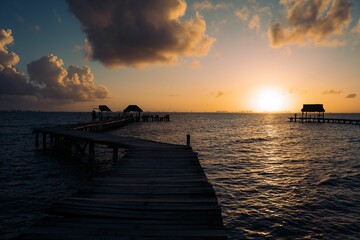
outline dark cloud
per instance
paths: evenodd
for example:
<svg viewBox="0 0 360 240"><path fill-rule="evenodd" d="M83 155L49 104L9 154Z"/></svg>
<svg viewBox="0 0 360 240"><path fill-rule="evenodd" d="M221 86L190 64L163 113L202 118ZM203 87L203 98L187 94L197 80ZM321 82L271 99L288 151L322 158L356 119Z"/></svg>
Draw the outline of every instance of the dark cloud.
<svg viewBox="0 0 360 240"><path fill-rule="evenodd" d="M340 90L336 90L332 89L330 90L326 90L321 93L324 94L332 94L336 95L337 94L341 94L342 91Z"/></svg>
<svg viewBox="0 0 360 240"><path fill-rule="evenodd" d="M194 18L187 20L180 19L185 13L187 6L185 0L123 0L119 1L113 0L68 0L70 9L79 20L92 48L92 59L98 60L108 67L115 67L128 66L137 67L152 64L167 64L176 63L179 56L203 56L207 53L215 40L205 34L206 24L202 17L198 13Z"/></svg>
<svg viewBox="0 0 360 240"><path fill-rule="evenodd" d="M268 33L269 40L272 47L278 47L290 44L304 44L313 43L317 45L336 46L343 44L343 42L338 39L334 39L334 37L342 35L344 31L351 22L351 2L348 0L335 0L331 1L327 0L309 0L307 1L283 1L287 10L287 15L286 24L284 25L278 22L274 24L269 28Z"/></svg>
<svg viewBox="0 0 360 240"><path fill-rule="evenodd" d="M351 93L353 94L349 94L344 98L356 98L357 96L357 94L355 93Z"/></svg>
<svg viewBox="0 0 360 240"><path fill-rule="evenodd" d="M219 98L225 96L227 94L229 94L222 91L218 90L220 91L214 92L209 93L217 98Z"/></svg>
<svg viewBox="0 0 360 240"><path fill-rule="evenodd" d="M60 100L64 102L78 102L109 98L109 91L103 86L95 85L93 81L94 78L89 67L80 67L71 65L67 70L63 66L63 61L56 56L51 54L43 57L38 60L32 62L27 65L29 78L24 73L18 72L15 66L20 60L19 56L15 53L8 50L7 46L12 44L14 40L12 36L11 30L4 30L0 29L0 94L3 99L13 99L13 96L16 96L18 101L24 100L28 101L30 99L34 102L44 102Z"/></svg>

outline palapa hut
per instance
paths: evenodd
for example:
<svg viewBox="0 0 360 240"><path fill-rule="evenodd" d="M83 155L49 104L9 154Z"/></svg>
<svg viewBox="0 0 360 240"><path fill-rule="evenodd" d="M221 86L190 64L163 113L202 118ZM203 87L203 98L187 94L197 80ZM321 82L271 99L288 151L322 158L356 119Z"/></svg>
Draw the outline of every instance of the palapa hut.
<svg viewBox="0 0 360 240"><path fill-rule="evenodd" d="M112 112L110 108L106 105L99 105L99 108L98 108L100 112L99 113L99 120L103 120L104 116L103 117L103 112L109 113L107 112ZM107 115L106 118L108 117Z"/></svg>
<svg viewBox="0 0 360 240"><path fill-rule="evenodd" d="M140 121L140 115L142 111L143 113L143 110L139 107L136 105L129 105L128 107L123 110L123 111L124 114L128 114L132 112L133 112L137 113L136 118L135 117L136 121Z"/></svg>
<svg viewBox="0 0 360 240"><path fill-rule="evenodd" d="M302 115L303 118L305 112L305 116L307 119L307 113L310 112L314 112L318 113L318 117L320 117L324 118L325 109L323 108L323 104L303 104L303 108L301 109Z"/></svg>

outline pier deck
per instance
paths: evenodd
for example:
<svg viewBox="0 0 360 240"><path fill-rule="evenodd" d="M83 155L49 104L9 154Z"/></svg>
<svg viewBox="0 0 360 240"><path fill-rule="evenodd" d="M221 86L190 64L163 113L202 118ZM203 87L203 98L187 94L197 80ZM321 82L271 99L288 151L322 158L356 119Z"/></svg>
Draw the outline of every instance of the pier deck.
<svg viewBox="0 0 360 240"><path fill-rule="evenodd" d="M87 132L56 128L36 129L38 133L69 139L85 141L100 144L105 144L117 148L127 148L126 154L118 161L114 165L110 171L103 176L96 178L72 196L56 202L52 206L45 217L19 236L18 239L104 239L108 240L117 239L182 239L186 238L195 239L226 239L221 213L213 187L209 182L200 164L196 153L188 146L167 144L127 137L121 137L100 133Z"/></svg>
<svg viewBox="0 0 360 240"><path fill-rule="evenodd" d="M320 118L312 117L289 117L289 121L292 122L311 123L328 123L347 124L351 124L360 125L360 120L358 119L346 119L330 118L326 118L318 117Z"/></svg>

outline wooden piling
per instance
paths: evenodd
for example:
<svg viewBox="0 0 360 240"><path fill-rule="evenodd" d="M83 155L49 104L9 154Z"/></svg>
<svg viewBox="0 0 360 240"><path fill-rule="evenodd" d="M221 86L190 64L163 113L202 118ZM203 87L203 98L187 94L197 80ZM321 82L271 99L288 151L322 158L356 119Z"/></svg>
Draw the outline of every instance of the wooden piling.
<svg viewBox="0 0 360 240"><path fill-rule="evenodd" d="M95 146L94 142L90 141L89 144L89 160L92 161L95 159Z"/></svg>
<svg viewBox="0 0 360 240"><path fill-rule="evenodd" d="M118 158L118 147L117 146L113 146L113 161L114 163L117 162Z"/></svg>
<svg viewBox="0 0 360 240"><path fill-rule="evenodd" d="M40 147L39 146L39 132L36 131L35 134L36 134L35 143L36 148Z"/></svg>
<svg viewBox="0 0 360 240"><path fill-rule="evenodd" d="M47 133L43 132L43 151L46 151L46 134Z"/></svg>

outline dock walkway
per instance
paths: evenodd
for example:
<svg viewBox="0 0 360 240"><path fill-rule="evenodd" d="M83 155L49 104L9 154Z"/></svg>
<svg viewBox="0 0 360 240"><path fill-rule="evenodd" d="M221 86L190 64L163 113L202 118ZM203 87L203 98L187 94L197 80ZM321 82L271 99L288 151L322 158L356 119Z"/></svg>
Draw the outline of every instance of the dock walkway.
<svg viewBox="0 0 360 240"><path fill-rule="evenodd" d="M63 138L74 139L124 148L126 149L126 154L103 176L96 178L72 196L56 202L52 206L45 217L19 236L18 239L50 239L54 240L63 239L104 239L109 240L118 239L226 239L221 213L213 187L209 182L199 162L197 154L188 146L167 144L128 137L120 137L102 133L87 132L56 128L36 129L37 133L58 136Z"/></svg>
<svg viewBox="0 0 360 240"><path fill-rule="evenodd" d="M358 119L345 119L331 118L313 117L289 117L289 121L292 122L311 123L328 123L347 124L351 124L360 125L360 120Z"/></svg>

